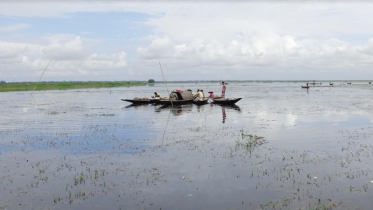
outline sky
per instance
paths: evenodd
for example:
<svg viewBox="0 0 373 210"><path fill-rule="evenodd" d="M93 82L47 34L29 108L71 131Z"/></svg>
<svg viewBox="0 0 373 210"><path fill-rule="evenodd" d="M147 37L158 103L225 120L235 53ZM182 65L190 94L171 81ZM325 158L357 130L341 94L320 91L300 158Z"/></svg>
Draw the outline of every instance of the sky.
<svg viewBox="0 0 373 210"><path fill-rule="evenodd" d="M42 1L9 0L0 2L0 79L7 82L34 81L123 81L152 79L162 81L162 71L167 81L184 80L367 80L373 79L373 4L368 1L359 1L351 3L347 1L289 1L142 1L56 0Z"/></svg>

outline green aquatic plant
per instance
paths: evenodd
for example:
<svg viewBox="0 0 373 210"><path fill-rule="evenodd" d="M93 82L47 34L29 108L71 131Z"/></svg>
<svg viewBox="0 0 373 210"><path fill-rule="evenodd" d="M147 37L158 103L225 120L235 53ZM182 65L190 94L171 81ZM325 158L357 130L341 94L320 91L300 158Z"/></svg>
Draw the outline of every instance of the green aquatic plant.
<svg viewBox="0 0 373 210"><path fill-rule="evenodd" d="M236 145L235 147L236 151L240 149L244 149L249 152L252 153L255 148L263 144L267 143L267 142L264 137L259 136L250 134L246 134L245 135L244 130L240 130L241 134L241 138L237 140L236 141Z"/></svg>

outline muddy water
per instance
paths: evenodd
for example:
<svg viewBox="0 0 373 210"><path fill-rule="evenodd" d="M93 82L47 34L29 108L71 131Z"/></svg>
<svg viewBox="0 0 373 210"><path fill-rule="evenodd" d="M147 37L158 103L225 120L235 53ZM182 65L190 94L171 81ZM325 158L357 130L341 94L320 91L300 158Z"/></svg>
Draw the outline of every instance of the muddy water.
<svg viewBox="0 0 373 210"><path fill-rule="evenodd" d="M185 105L178 107L164 107L151 105L131 106L120 98L149 97L156 91L167 96L164 85L124 88L30 92L0 93L1 120L0 125L0 209L228 209L369 209L372 204L373 176L372 166L373 152L372 136L373 132L373 86L362 84L311 87L308 91L300 88L300 83L242 83L228 83L226 97L243 97L235 106L222 106L210 104L201 106ZM220 84L204 83L195 83L168 84L168 89L201 89L219 94Z"/></svg>

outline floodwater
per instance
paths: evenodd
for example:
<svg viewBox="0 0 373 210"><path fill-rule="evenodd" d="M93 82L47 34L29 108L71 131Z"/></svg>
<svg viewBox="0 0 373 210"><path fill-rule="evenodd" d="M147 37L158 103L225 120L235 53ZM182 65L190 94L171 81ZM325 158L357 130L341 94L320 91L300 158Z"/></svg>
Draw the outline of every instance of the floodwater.
<svg viewBox="0 0 373 210"><path fill-rule="evenodd" d="M132 106L120 98L149 97L156 91L165 96L168 92L163 84L141 87L53 91L0 93L1 120L0 133L0 209L209 209L370 209L372 205L373 183L372 161L373 157L373 86L363 83L359 84L312 87L308 90L300 88L301 83L282 82L264 83L232 82L227 85L226 97L243 97L235 106L203 105L184 105L180 107L166 107L150 105ZM220 85L213 83L168 83L168 89L202 89L206 92L213 91L219 96Z"/></svg>

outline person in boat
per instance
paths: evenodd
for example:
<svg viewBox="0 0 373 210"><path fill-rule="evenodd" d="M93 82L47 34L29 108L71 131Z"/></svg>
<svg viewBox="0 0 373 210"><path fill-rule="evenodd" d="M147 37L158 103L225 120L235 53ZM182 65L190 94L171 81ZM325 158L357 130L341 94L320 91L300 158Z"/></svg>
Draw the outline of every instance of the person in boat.
<svg viewBox="0 0 373 210"><path fill-rule="evenodd" d="M208 96L213 99L215 97L212 91L211 91L207 93L211 94Z"/></svg>
<svg viewBox="0 0 373 210"><path fill-rule="evenodd" d="M225 98L225 94L226 88L224 81L220 84L222 84L222 93L221 97L224 98Z"/></svg>
<svg viewBox="0 0 373 210"><path fill-rule="evenodd" d="M175 90L174 89L170 95L170 100L178 100L178 96L176 92L178 91Z"/></svg>
<svg viewBox="0 0 373 210"><path fill-rule="evenodd" d="M201 90L197 89L197 92L192 92L192 94L195 100L198 96L199 98L199 91Z"/></svg>
<svg viewBox="0 0 373 210"><path fill-rule="evenodd" d="M196 96L195 101L200 101L198 100L202 101L204 98L202 91L203 90L198 90L197 97Z"/></svg>
<svg viewBox="0 0 373 210"><path fill-rule="evenodd" d="M205 98L205 94L204 94L203 90L200 90L200 91L202 94L203 98Z"/></svg>
<svg viewBox="0 0 373 210"><path fill-rule="evenodd" d="M156 99L160 99L161 97L161 95L159 93L155 92L154 91L154 96L152 98Z"/></svg>

